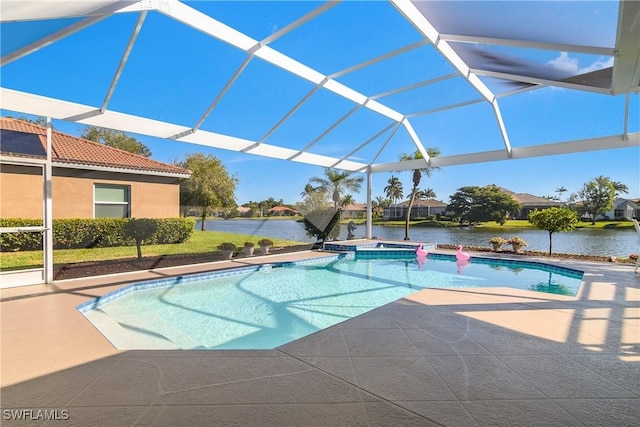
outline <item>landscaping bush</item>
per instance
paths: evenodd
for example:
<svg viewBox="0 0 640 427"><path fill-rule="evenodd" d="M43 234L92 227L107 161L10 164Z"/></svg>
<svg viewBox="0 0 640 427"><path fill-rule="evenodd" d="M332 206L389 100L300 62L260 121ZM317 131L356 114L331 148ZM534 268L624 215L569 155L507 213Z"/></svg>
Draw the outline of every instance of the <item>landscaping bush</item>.
<svg viewBox="0 0 640 427"><path fill-rule="evenodd" d="M0 251L4 252L15 251L24 251L37 250L42 248L42 234L29 232L25 233L0 233ZM0 219L0 227L20 227L43 226L43 221L39 219L28 219L11 218L7 219Z"/></svg>
<svg viewBox="0 0 640 427"><path fill-rule="evenodd" d="M54 249L68 249L121 246L127 246L127 241L123 234L123 228L128 220L125 218L99 218L97 219L61 219L53 221L53 243Z"/></svg>
<svg viewBox="0 0 640 427"><path fill-rule="evenodd" d="M152 219L140 219L132 218L125 223L123 232L126 237L134 240L137 248L137 255L138 259L142 258L141 246L143 242L148 241L157 232L158 226L157 222Z"/></svg>
<svg viewBox="0 0 640 427"><path fill-rule="evenodd" d="M54 249L71 249L101 247L128 246L135 246L135 240L125 237L124 228L129 219L123 218L100 218L96 219L61 219L53 221L53 243ZM166 218L164 219L152 219L157 225L157 230L150 238L145 240L145 245L158 244L181 243L188 240L195 228L195 220L191 218ZM2 233L0 240L0 250L4 252L38 250L42 248L42 233ZM0 219L0 226L8 227L42 226L42 220L22 219Z"/></svg>
<svg viewBox="0 0 640 427"><path fill-rule="evenodd" d="M150 239L146 244L165 244L182 243L188 240L195 229L196 220L193 218L165 218L161 219L156 219L158 226L158 230Z"/></svg>

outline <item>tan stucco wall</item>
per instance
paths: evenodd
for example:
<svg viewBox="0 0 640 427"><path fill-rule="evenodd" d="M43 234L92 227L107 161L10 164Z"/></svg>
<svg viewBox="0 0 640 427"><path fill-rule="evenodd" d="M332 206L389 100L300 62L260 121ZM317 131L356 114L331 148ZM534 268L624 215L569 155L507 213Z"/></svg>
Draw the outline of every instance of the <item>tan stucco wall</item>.
<svg viewBox="0 0 640 427"><path fill-rule="evenodd" d="M43 206L42 202L43 194L43 184L41 174L41 168L37 167L24 167L20 166L2 165L0 168L0 218L18 218L43 219Z"/></svg>
<svg viewBox="0 0 640 427"><path fill-rule="evenodd" d="M130 186L131 204L131 217L144 218L179 217L179 187L177 179L160 177L62 169L55 168L52 181L53 209L53 219L66 218L93 218L94 184L100 183ZM42 181L39 168L3 165L0 175L0 217L5 218L42 218Z"/></svg>

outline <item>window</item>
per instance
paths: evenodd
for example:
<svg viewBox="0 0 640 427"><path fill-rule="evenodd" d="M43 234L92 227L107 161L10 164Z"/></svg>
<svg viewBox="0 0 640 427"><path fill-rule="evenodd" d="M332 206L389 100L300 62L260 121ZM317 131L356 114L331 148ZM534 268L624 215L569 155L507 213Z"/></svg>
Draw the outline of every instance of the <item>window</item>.
<svg viewBox="0 0 640 427"><path fill-rule="evenodd" d="M130 215L130 187L121 185L95 184L94 189L94 218L116 217L123 218L128 218Z"/></svg>

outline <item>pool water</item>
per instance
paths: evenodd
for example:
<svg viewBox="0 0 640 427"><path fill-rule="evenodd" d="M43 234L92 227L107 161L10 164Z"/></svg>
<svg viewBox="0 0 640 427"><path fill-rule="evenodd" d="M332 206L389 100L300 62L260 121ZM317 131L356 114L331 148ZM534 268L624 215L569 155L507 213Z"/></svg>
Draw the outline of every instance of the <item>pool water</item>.
<svg viewBox="0 0 640 427"><path fill-rule="evenodd" d="M126 292L121 296L112 296L105 302L98 300L84 305L80 310L118 349L169 348L196 349L271 349L394 301L423 288L509 287L570 295L575 295L581 282L582 272L532 263L510 262L474 258L466 265L461 265L453 257L431 254L422 266L414 258L396 259L357 259L352 256L339 256L314 262L290 263L279 266L265 266L236 274L229 272L224 278L212 273L211 278L186 283L182 280L168 282L164 286Z"/></svg>

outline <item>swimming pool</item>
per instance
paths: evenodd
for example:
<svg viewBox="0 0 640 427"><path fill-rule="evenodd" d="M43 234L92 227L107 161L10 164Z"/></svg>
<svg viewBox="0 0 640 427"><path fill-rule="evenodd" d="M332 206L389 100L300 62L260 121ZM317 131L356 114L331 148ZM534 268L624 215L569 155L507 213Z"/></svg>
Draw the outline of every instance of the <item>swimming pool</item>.
<svg viewBox="0 0 640 427"><path fill-rule="evenodd" d="M422 266L412 257L395 255L391 258L359 259L353 255L337 255L315 260L268 265L133 284L101 297L81 304L78 308L117 349L271 349L394 301L420 289L434 288L510 287L575 296L582 279L582 272L540 263L474 258L466 265L456 261L454 256L431 254Z"/></svg>

